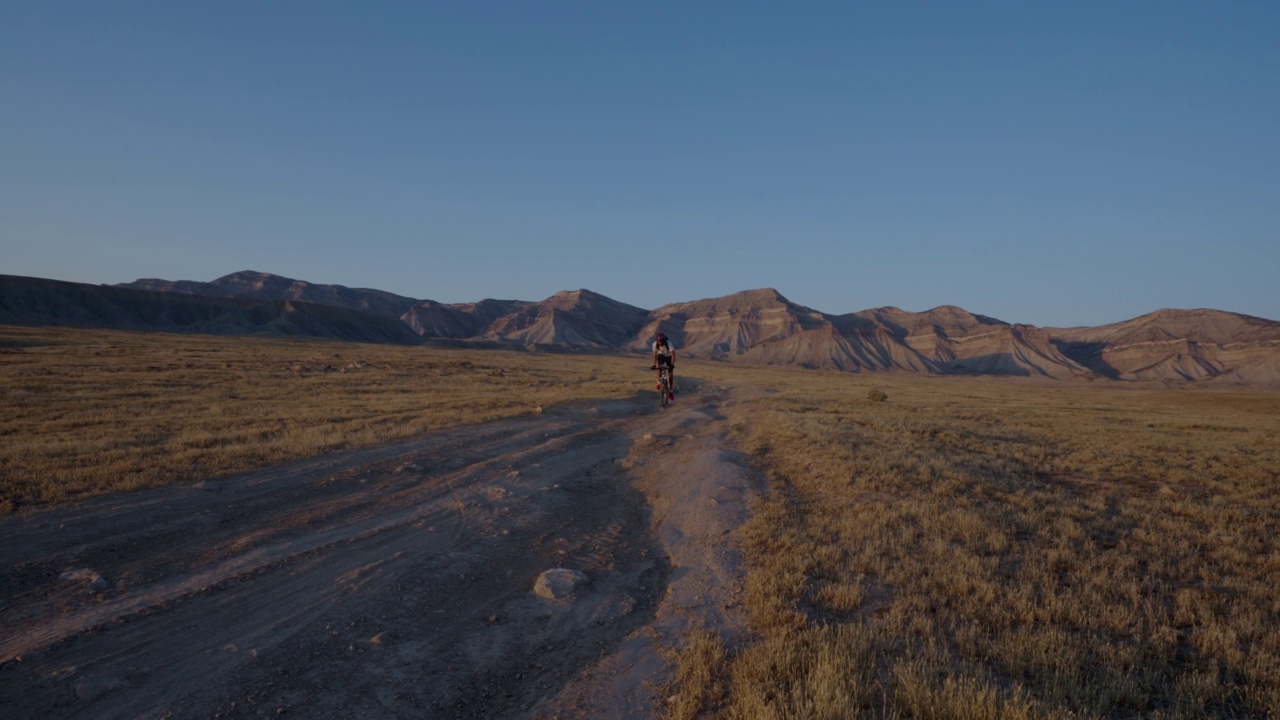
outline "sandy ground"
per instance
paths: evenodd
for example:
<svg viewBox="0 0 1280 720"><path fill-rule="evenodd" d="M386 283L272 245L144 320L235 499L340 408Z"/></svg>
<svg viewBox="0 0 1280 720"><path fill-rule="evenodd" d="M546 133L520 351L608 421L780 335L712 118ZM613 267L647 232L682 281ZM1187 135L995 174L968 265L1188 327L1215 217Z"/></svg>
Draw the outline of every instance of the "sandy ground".
<svg viewBox="0 0 1280 720"><path fill-rule="evenodd" d="M737 400L729 390L703 386L661 413L652 398L571 405L536 416L437 433L385 446L333 455L205 484L123 495L0 521L0 718L239 718L243 717L642 718L660 716L672 649L690 628L713 627L732 642L744 628L738 598L743 573L733 534L763 482L727 444L722 407ZM557 566L584 572L591 582L567 599L543 599L531 591L540 572Z"/></svg>

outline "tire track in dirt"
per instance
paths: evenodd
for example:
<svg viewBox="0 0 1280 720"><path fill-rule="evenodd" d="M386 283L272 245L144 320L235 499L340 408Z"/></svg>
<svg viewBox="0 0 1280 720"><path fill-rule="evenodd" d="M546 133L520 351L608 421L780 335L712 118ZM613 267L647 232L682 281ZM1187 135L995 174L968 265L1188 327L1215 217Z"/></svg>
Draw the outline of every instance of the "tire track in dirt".
<svg viewBox="0 0 1280 720"><path fill-rule="evenodd" d="M659 652L692 626L718 627L731 636L741 624L733 599L741 572L728 532L742 520L758 481L724 445L726 422L716 413L727 392L708 388L659 414L646 398L569 406L535 416L440 432L387 445L297 462L192 488L154 489L0 521L0 717L254 717L275 715L378 717L648 717L660 708L653 691L668 670ZM550 602L530 593L538 572L556 565L581 570L593 581L572 600ZM91 568L111 582L101 593L58 577L71 568Z"/></svg>

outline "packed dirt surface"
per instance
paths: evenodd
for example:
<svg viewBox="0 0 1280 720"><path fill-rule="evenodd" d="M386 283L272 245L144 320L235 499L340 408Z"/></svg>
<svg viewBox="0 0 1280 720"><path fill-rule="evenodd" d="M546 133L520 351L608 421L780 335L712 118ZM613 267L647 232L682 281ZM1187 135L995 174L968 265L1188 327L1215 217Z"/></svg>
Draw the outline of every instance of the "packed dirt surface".
<svg viewBox="0 0 1280 720"><path fill-rule="evenodd" d="M208 483L115 496L0 521L0 718L193 718L288 717L643 718L660 716L672 653L689 629L711 627L731 642L743 632L738 597L742 573L734 533L763 482L727 444L723 407L736 401L734 391L704 386L660 413L654 397L567 406L534 416L435 433L390 445L332 455ZM580 571L588 582L565 597L545 598L533 591L540 573L553 567Z"/></svg>

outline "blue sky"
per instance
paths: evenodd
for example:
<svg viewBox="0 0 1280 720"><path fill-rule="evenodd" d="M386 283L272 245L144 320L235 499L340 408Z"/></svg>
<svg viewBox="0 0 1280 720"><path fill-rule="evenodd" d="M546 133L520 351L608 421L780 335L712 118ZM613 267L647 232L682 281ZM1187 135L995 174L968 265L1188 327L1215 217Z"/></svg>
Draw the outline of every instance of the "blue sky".
<svg viewBox="0 0 1280 720"><path fill-rule="evenodd" d="M1058 326L1102 324L1165 307L1209 307L1280 318L1280 4L1272 2L978 3L527 2L203 3L14 2L0 5L0 273L110 284L145 277L209 280L244 268L455 303L487 297L541 299L560 289L588 288L645 308L770 285L796 301L833 314L893 304L914 311L949 303L1009 321Z"/></svg>

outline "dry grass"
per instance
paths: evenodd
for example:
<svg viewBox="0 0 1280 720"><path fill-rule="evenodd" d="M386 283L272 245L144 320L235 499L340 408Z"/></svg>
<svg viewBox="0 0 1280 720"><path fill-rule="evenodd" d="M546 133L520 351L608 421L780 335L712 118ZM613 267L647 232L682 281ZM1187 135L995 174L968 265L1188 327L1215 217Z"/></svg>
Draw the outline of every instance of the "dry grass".
<svg viewBox="0 0 1280 720"><path fill-rule="evenodd" d="M676 669L666 706L666 716L678 720L691 720L707 709L717 706L724 701L725 685L723 681L727 651L719 635L711 631L703 629L689 633L686 646L675 658Z"/></svg>
<svg viewBox="0 0 1280 720"><path fill-rule="evenodd" d="M439 428L531 413L551 404L582 398L617 397L633 395L649 376L636 370L639 362L629 359L287 340L34 328L0 327L0 483L0 511L178 482L191 482L343 449L375 444Z"/></svg>
<svg viewBox="0 0 1280 720"><path fill-rule="evenodd" d="M1148 389L967 379L871 378L889 400L869 396L870 381L856 376L704 366L691 374L778 390L729 410L739 440L768 470L772 489L743 532L751 568L745 589L757 641L718 662L730 692L703 716L747 718L889 717L942 718L1132 717L1137 718L1280 717L1280 396L1273 393Z"/></svg>

